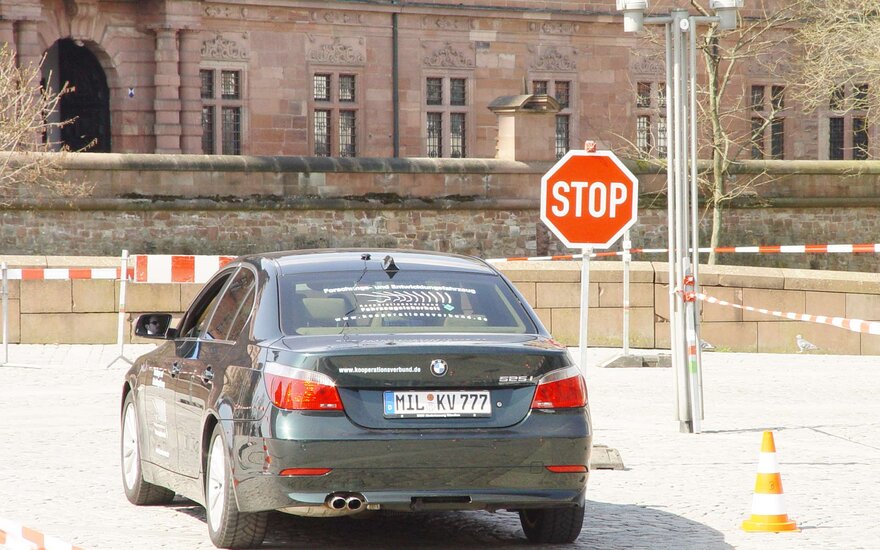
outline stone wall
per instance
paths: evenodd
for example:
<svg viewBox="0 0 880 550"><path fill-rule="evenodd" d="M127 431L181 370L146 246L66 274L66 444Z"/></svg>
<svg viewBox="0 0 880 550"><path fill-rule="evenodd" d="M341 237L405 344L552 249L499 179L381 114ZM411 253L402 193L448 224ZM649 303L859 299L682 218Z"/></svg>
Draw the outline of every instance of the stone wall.
<svg viewBox="0 0 880 550"><path fill-rule="evenodd" d="M71 181L86 181L93 187L89 196L72 199L45 196L26 188L6 190L0 215L0 254L117 255L123 247L134 253L193 254L240 254L263 251L320 247L387 246L454 252L487 258L569 253L540 223L539 180L552 164L475 159L341 159L298 157L220 157L189 155L156 155L76 154L65 161ZM742 182L767 169L763 182L726 209L721 246L874 242L880 231L880 162L767 161L742 163L736 177ZM640 179L640 221L632 230L634 247L664 247L666 242L665 176L649 165L627 162ZM779 255L722 255L718 261L727 264L877 272L876 254ZM708 243L710 212L703 212L701 243Z"/></svg>
<svg viewBox="0 0 880 550"><path fill-rule="evenodd" d="M701 289L708 295L740 305L780 311L880 321L880 274L718 266L701 268ZM9 342L16 343L115 343L117 334L119 283L115 281L87 280L31 280L9 282ZM720 351L787 353L796 352L795 335L800 334L820 347L822 353L880 355L880 336L851 332L831 326L789 320L714 304L702 305L702 337ZM578 344L580 285L580 262L510 262L497 265L518 286L556 340L569 345ZM634 348L669 348L667 264L634 261L631 272L630 346ZM589 346L618 347L622 346L622 263L592 262L590 278ZM126 288L126 342L131 340L131 322L140 312L159 311L181 314L200 290L200 284L127 284ZM119 258L32 258L4 256L0 260L16 266L89 267L116 267Z"/></svg>

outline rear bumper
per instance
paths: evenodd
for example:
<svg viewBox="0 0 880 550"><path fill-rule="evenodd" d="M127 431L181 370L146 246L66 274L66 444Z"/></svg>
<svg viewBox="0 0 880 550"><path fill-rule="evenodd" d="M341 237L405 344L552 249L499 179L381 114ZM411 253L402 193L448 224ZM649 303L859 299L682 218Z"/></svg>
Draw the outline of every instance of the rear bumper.
<svg viewBox="0 0 880 550"><path fill-rule="evenodd" d="M588 474L536 474L523 469L508 470L508 477L518 480L514 486L487 488L482 480L455 487L425 484L426 479L444 480L463 476L482 478L485 474L490 481L492 472L477 468L448 470L418 470L408 473L421 479L420 488L401 487L395 482L401 477L391 472L365 472L359 473L335 470L317 482L303 478L294 478L268 474L239 481L236 491L239 509L246 512L321 506L327 501L328 496L334 493L351 493L361 496L366 506L372 509L411 511L428 510L485 510L564 507L583 505ZM370 481L382 481L386 489L369 488L363 490L360 483L349 483L355 476Z"/></svg>
<svg viewBox="0 0 880 550"><path fill-rule="evenodd" d="M368 504L391 510L450 509L508 509L582 506L589 473L552 473L546 467L552 465L589 465L592 440L588 409L551 413L533 413L519 425L506 429L482 430L400 430L388 431L366 430L353 425L344 417L322 419L321 439L307 427L314 418L304 418L298 423L300 435L309 437L285 439L237 435L234 439L236 497L240 511L258 511L323 505L329 494L339 492L358 493ZM319 476L280 476L279 471L291 468L333 468L329 473Z"/></svg>

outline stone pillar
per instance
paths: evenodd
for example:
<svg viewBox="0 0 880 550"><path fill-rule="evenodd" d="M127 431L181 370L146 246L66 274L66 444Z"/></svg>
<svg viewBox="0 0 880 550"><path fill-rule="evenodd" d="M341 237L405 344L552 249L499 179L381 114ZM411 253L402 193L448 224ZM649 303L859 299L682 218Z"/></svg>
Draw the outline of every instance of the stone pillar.
<svg viewBox="0 0 880 550"><path fill-rule="evenodd" d="M18 58L18 66L25 67L29 65L38 66L41 60L42 52L37 31L37 25L36 21L28 20L23 20L16 23L16 46Z"/></svg>
<svg viewBox="0 0 880 550"><path fill-rule="evenodd" d="M555 99L545 94L533 95L501 96L490 103L489 108L497 115L498 135L496 144L496 158L500 160L512 160L524 162L535 161L550 161L555 159L556 115L560 110L560 105Z"/></svg>
<svg viewBox="0 0 880 550"><path fill-rule="evenodd" d="M181 153L181 115L179 57L176 29L158 28L154 30L156 37L156 47L154 56L155 66L154 84L155 88L154 111L155 116L154 131L156 142L156 153Z"/></svg>
<svg viewBox="0 0 880 550"><path fill-rule="evenodd" d="M180 120L181 124L181 148L183 153L190 154L202 154L201 139L202 135L201 118L201 82L200 75L201 47L202 43L199 31L187 30L180 30L180 62L179 66L181 110Z"/></svg>

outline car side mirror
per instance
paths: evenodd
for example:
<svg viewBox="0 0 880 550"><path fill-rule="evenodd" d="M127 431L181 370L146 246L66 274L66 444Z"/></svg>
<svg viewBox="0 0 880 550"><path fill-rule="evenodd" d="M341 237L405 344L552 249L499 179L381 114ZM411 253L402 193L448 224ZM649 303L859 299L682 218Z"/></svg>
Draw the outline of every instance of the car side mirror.
<svg viewBox="0 0 880 550"><path fill-rule="evenodd" d="M167 339L174 336L171 332L177 333L175 329L170 329L172 318L172 314L158 313L147 313L139 316L136 321L135 326L135 335L143 338L160 339Z"/></svg>

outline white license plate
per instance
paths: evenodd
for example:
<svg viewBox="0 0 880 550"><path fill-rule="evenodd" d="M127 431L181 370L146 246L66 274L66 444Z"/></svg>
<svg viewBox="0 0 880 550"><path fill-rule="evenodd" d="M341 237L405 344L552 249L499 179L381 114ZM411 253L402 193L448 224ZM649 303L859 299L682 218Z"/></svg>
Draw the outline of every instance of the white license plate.
<svg viewBox="0 0 880 550"><path fill-rule="evenodd" d="M492 409L489 391L480 390L476 391L384 391L384 414L385 418L474 417L490 417Z"/></svg>

